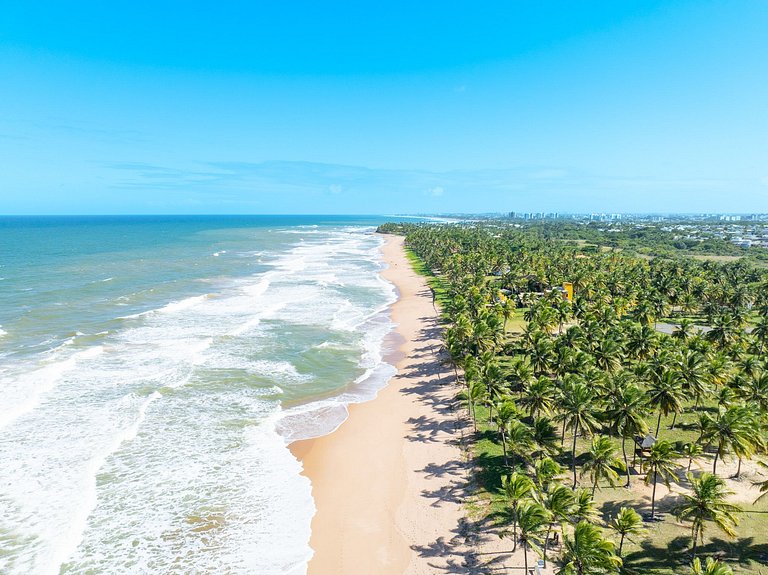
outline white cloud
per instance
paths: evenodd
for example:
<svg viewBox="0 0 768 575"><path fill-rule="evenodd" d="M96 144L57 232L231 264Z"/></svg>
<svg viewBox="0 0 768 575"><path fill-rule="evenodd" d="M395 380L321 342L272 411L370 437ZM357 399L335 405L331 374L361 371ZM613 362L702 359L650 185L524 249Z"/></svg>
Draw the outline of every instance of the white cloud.
<svg viewBox="0 0 768 575"><path fill-rule="evenodd" d="M338 194L342 193L344 187L338 184L333 184L327 187L330 193L334 194Z"/></svg>
<svg viewBox="0 0 768 575"><path fill-rule="evenodd" d="M433 197L439 197L443 195L445 191L443 187L438 186L432 188L428 191L428 195L432 196Z"/></svg>

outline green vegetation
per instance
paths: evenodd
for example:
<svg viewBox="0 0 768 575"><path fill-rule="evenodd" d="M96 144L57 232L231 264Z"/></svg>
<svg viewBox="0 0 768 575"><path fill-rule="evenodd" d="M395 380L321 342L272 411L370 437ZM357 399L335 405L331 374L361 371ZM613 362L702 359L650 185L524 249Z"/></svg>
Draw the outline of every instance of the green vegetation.
<svg viewBox="0 0 768 575"><path fill-rule="evenodd" d="M552 222L522 227L492 223L480 225L383 225L383 231L403 233L415 268L425 274L438 297L445 321L444 342L474 431L472 448L478 488L471 508L478 521L523 547L526 565L531 553L555 564L558 573L640 573L672 575L687 573L757 573L768 561L768 498L755 502L768 488L761 460L768 447L768 365L763 356L768 336L768 274L745 258L722 263L686 257L640 257L644 254L662 255L651 232L624 236L614 231L615 243L606 245L597 226L591 236ZM569 302L561 285L572 283L575 297Z"/></svg>

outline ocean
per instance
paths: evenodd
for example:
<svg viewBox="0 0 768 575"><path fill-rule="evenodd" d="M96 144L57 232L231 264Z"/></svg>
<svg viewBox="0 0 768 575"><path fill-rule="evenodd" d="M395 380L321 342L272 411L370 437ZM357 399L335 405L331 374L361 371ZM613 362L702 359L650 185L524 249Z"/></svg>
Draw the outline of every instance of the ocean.
<svg viewBox="0 0 768 575"><path fill-rule="evenodd" d="M311 551L308 544L313 506L309 482L286 446L290 441L329 433L345 419L347 404L372 398L395 371L383 360L392 326L386 310L396 297L395 288L380 277L382 239L372 232L384 218L287 216L219 217L5 217L0 220L0 573L5 575L102 574L303 574Z"/></svg>

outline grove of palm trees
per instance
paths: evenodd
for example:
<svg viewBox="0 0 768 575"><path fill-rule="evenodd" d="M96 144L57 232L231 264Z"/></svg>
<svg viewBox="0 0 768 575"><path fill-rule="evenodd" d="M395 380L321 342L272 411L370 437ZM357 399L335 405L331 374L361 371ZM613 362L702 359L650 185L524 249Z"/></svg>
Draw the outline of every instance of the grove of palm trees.
<svg viewBox="0 0 768 575"><path fill-rule="evenodd" d="M458 401L465 407L474 480L469 512L476 524L503 537L511 549L523 549L521 567L526 574L540 559L562 574L645 573L653 574L728 573L768 573L768 496L766 453L768 449L768 365L763 354L768 337L768 272L749 263L701 261L683 256L648 258L613 249L584 250L578 243L558 237L556 225L539 228L490 221L479 225L387 224L380 231L405 235L408 249L426 272L443 316L445 355L455 374ZM570 302L562 285L573 285L573 298Z"/></svg>

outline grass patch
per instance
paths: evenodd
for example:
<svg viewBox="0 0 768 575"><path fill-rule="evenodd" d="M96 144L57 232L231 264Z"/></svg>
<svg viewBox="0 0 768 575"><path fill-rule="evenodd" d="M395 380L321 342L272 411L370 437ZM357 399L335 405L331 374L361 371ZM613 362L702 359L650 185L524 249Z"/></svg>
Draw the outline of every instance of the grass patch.
<svg viewBox="0 0 768 575"><path fill-rule="evenodd" d="M405 247L406 256L415 272L425 277L427 283L432 290L435 296L435 303L443 310L448 300L447 291L447 286L444 280L440 277L432 272L423 260L409 247Z"/></svg>

